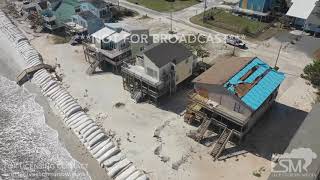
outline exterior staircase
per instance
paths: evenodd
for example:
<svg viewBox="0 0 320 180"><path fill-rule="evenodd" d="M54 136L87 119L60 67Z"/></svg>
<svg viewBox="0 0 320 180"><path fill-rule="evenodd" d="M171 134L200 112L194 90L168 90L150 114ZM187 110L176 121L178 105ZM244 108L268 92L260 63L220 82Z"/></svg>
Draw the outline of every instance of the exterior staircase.
<svg viewBox="0 0 320 180"><path fill-rule="evenodd" d="M93 74L98 66L100 65L100 61L95 61L95 62L91 64L87 70L87 74L89 75L93 75Z"/></svg>
<svg viewBox="0 0 320 180"><path fill-rule="evenodd" d="M233 133L233 130L231 130L227 128L225 128L213 148L210 154L213 156L215 162L218 159L223 150L224 150L227 143L231 137Z"/></svg>
<svg viewBox="0 0 320 180"><path fill-rule="evenodd" d="M142 92L140 91L134 91L132 95L132 99L133 99L135 103L137 103L141 102L141 101L143 97Z"/></svg>
<svg viewBox="0 0 320 180"><path fill-rule="evenodd" d="M207 118L204 118L203 122L202 123L197 131L196 139L194 139L198 142L200 142L203 138L203 137L209 126L211 122L212 121Z"/></svg>

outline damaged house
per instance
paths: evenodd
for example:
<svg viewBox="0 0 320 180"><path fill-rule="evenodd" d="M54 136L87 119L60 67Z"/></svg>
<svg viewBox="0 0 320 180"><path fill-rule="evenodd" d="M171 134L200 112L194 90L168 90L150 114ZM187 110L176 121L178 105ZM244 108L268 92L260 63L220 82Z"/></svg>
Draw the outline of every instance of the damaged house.
<svg viewBox="0 0 320 180"><path fill-rule="evenodd" d="M284 74L274 69L257 57L233 57L235 58L226 59L219 61L213 66L194 80L194 91L189 96L189 102L185 116L185 121L189 123L196 121L202 123L199 127L205 129L198 132L204 133L197 136L201 138L210 124L218 128L221 135L214 149L211 154L215 157L225 145L229 138L234 134L240 139L245 135L273 104L277 96L279 87L285 78Z"/></svg>
<svg viewBox="0 0 320 180"><path fill-rule="evenodd" d="M111 66L114 73L119 72L123 63L131 61L136 58L137 55L141 54L141 53L148 42L143 42L139 41L135 42L131 42L132 39L143 36L149 37L149 30L144 28L140 28L118 23L106 23L107 26L96 32L91 35L92 43L83 43L85 50L85 55L88 62L91 59L93 59L94 63L93 62L88 70L88 74L92 74L98 66L104 65Z"/></svg>
<svg viewBox="0 0 320 180"><path fill-rule="evenodd" d="M179 43L168 43L153 44L149 46L143 51L143 55L137 58L136 64L132 65L128 64L122 67L123 84L125 89L131 93L133 99L138 102L144 99L157 103L159 98L167 93L171 94L175 92L178 85L192 75L197 60L190 50L189 50L183 45Z"/></svg>
<svg viewBox="0 0 320 180"><path fill-rule="evenodd" d="M106 27L96 32L91 35L92 43L83 43L85 50L84 52L86 57L87 61L90 61L90 58L94 60L87 72L88 74L92 74L98 66L103 65L111 65L114 72L118 72L120 68L124 61L128 61L132 59L132 54L131 49L130 42L129 42L131 34L125 31L117 32Z"/></svg>
<svg viewBox="0 0 320 180"><path fill-rule="evenodd" d="M103 28L105 22L109 22L112 18L112 14L110 10L110 4L102 0L84 0L82 1L81 1L76 14L71 16L70 21L66 22L65 24L66 32L71 35L76 35L74 34L82 35L82 34L86 35L90 35Z"/></svg>
<svg viewBox="0 0 320 180"><path fill-rule="evenodd" d="M44 26L48 29L53 31L59 28L63 27L67 27L67 31L69 31L77 33L81 33L86 30L91 32L86 32L90 34L102 28L104 22L108 22L112 19L112 14L110 10L110 4L102 0L47 0L49 1L53 1L57 3L48 3L48 9L43 12L42 14L44 21Z"/></svg>
<svg viewBox="0 0 320 180"><path fill-rule="evenodd" d="M76 0L48 0L48 7L46 10L42 12L42 16L44 21L44 27L48 29L49 30L53 31L60 28L64 27L64 23L68 22L73 14L74 16L79 10L79 7L80 3Z"/></svg>
<svg viewBox="0 0 320 180"><path fill-rule="evenodd" d="M82 11L76 14L71 17L71 21L65 23L65 27L67 34L74 35L76 34L81 35L89 35L103 28L104 26L103 20L94 15L91 11Z"/></svg>
<svg viewBox="0 0 320 180"><path fill-rule="evenodd" d="M81 4L80 5L80 11L89 11L97 17L103 20L103 22L110 22L112 18L112 13L110 9L111 5L103 0L82 0Z"/></svg>

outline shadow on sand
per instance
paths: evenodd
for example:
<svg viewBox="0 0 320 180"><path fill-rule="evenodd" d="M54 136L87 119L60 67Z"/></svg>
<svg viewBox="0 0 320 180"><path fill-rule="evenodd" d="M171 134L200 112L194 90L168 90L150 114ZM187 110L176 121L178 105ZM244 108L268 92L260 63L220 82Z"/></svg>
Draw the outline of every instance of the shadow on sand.
<svg viewBox="0 0 320 180"><path fill-rule="evenodd" d="M303 122L308 113L304 111L276 102L271 108L257 123L246 136L242 143L241 148L258 156L262 157L266 159L271 160L272 154L276 153L279 154L283 154L285 150L288 146L291 140Z"/></svg>
<svg viewBox="0 0 320 180"><path fill-rule="evenodd" d="M160 108L164 110L172 112L177 114L180 115L184 112L187 106L188 102L188 93L193 90L193 86L194 85L185 83L177 89L177 92L170 96L166 96L160 100L159 105L160 103L159 108Z"/></svg>

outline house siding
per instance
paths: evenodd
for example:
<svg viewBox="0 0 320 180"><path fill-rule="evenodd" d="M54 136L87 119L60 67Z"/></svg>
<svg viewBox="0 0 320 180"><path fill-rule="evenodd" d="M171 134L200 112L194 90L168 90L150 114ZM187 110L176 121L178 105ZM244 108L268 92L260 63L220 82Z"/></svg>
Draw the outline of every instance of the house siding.
<svg viewBox="0 0 320 180"><path fill-rule="evenodd" d="M81 3L80 8L81 11L90 11L96 16L100 18L102 18L104 17L101 17L100 12L104 10L106 11L106 15L107 19L105 20L110 21L111 17L112 17L110 9L107 7L99 9L94 6L90 3L86 2L82 2L84 3Z"/></svg>
<svg viewBox="0 0 320 180"><path fill-rule="evenodd" d="M159 81L160 80L159 78L159 74L160 70L148 57L144 55L144 68L146 73ZM156 73L153 74L155 75L150 74L150 71L149 73L148 68Z"/></svg>
<svg viewBox="0 0 320 180"><path fill-rule="evenodd" d="M230 110L230 111L234 111L239 113L247 117L251 116L253 112L250 108L245 105L244 104L238 97L236 97L228 92L223 86L217 85L205 84L199 83L195 83L195 88L196 92L205 97L211 100L216 102L222 106Z"/></svg>
<svg viewBox="0 0 320 180"><path fill-rule="evenodd" d="M250 118L250 120L247 125L248 129L251 129L262 116L268 111L275 101L277 96L279 87L278 86L277 90L272 93L262 105L261 107L254 112Z"/></svg>
<svg viewBox="0 0 320 180"><path fill-rule="evenodd" d="M176 85L177 85L192 75L193 66L194 58L195 57L191 56L189 57L185 60L180 62L180 63L176 65Z"/></svg>
<svg viewBox="0 0 320 180"><path fill-rule="evenodd" d="M96 19L91 21L87 22L88 28L87 26L88 32L88 34L92 34L96 32L104 27L103 21L101 19L97 18Z"/></svg>
<svg viewBox="0 0 320 180"><path fill-rule="evenodd" d="M261 12L266 12L270 11L270 10L272 6L272 0L240 0L240 2L239 7L243 9L245 9Z"/></svg>

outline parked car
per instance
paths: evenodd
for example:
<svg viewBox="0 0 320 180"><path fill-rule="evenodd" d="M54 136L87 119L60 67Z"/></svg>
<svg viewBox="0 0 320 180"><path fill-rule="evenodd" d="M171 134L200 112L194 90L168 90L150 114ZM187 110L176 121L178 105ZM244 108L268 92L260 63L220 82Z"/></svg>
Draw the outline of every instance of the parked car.
<svg viewBox="0 0 320 180"><path fill-rule="evenodd" d="M226 43L230 45L244 49L246 48L246 44L244 43L243 42L243 41L238 38L234 36L227 36Z"/></svg>

